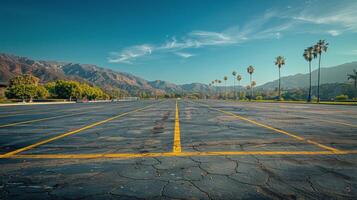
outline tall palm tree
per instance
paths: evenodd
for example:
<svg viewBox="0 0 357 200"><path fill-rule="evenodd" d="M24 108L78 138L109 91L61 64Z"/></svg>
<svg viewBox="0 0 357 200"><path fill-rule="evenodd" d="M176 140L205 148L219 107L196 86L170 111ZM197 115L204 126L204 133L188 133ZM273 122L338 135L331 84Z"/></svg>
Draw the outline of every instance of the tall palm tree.
<svg viewBox="0 0 357 200"><path fill-rule="evenodd" d="M223 82L221 80L217 80L217 82L220 88L220 84ZM219 96L221 96L221 92L219 90Z"/></svg>
<svg viewBox="0 0 357 200"><path fill-rule="evenodd" d="M353 74L348 74L347 77L348 75L348 80L353 80L354 81L354 85L356 89L357 87L357 71L355 70L353 70Z"/></svg>
<svg viewBox="0 0 357 200"><path fill-rule="evenodd" d="M255 69L254 68L251 64L247 69L247 71L250 75L250 86L252 83L252 74L253 74ZM253 87L250 87L251 93L251 98L253 96L253 92L251 88Z"/></svg>
<svg viewBox="0 0 357 200"><path fill-rule="evenodd" d="M255 85L256 87L256 81L253 80L251 84L252 96L253 99L254 89Z"/></svg>
<svg viewBox="0 0 357 200"><path fill-rule="evenodd" d="M281 74L280 70L283 65L285 65L285 58L281 56L278 56L277 58L276 56L275 65L278 66L279 72L279 80L278 91L279 101L281 98Z"/></svg>
<svg viewBox="0 0 357 200"><path fill-rule="evenodd" d="M238 81L238 86L240 86L240 81L242 80L242 76L238 74L236 78ZM239 90L240 92L240 89Z"/></svg>
<svg viewBox="0 0 357 200"><path fill-rule="evenodd" d="M307 101L310 102L311 102L311 98L312 82L311 62L315 57L316 59L317 55L314 49L314 47L309 47L304 50L303 56L306 61L308 61L309 65L309 91Z"/></svg>
<svg viewBox="0 0 357 200"><path fill-rule="evenodd" d="M226 76L224 76L225 88L225 99L227 99L227 87L226 83L228 79L228 77Z"/></svg>
<svg viewBox="0 0 357 200"><path fill-rule="evenodd" d="M320 100L320 77L321 61L321 54L324 52L326 52L329 44L323 40L319 40L315 46L314 44L314 51L319 55L319 59L318 76L318 80L317 97L317 102L321 101Z"/></svg>
<svg viewBox="0 0 357 200"><path fill-rule="evenodd" d="M234 92L234 96L233 94L235 100L236 98L236 91L235 84L236 76L237 72L235 71L232 72L233 77L233 81L234 85L233 83L234 89L233 87Z"/></svg>

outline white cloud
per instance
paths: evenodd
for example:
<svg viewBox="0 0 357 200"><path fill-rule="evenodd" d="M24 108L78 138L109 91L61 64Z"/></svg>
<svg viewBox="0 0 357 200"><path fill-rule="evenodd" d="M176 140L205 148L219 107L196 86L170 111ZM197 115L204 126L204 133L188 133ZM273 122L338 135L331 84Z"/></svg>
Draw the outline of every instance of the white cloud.
<svg viewBox="0 0 357 200"><path fill-rule="evenodd" d="M318 28L322 29L326 29L330 28L332 30L325 31L330 35L335 36L339 35L345 32L357 32L357 1L343 1L339 2L331 1L323 1L304 8L301 12L294 16L292 18L301 22L310 24L319 25Z"/></svg>
<svg viewBox="0 0 357 200"><path fill-rule="evenodd" d="M183 52L175 52L176 55L184 58L189 58L195 55L192 54Z"/></svg>
<svg viewBox="0 0 357 200"><path fill-rule="evenodd" d="M151 54L153 50L153 47L149 45L145 44L143 45L139 45L130 47L120 52L112 52L110 57L108 59L109 62L112 63L131 63L131 60L134 60L135 58Z"/></svg>
<svg viewBox="0 0 357 200"><path fill-rule="evenodd" d="M329 30L326 32L333 36L337 36L341 34L341 32L337 30Z"/></svg>
<svg viewBox="0 0 357 200"><path fill-rule="evenodd" d="M346 1L342 3L338 3L331 1L324 1L322 2L315 2L304 4L300 7L296 7L288 6L290 9L274 10L268 10L262 15L247 22L242 26L235 26L219 31L212 31L198 30L192 31L181 37L173 37L161 44L151 45L144 44L130 47L117 52L112 53L108 60L109 62L118 63L130 63L140 57L148 56L153 53L172 53L183 58L189 58L194 55L185 52L184 54L182 50L202 48L214 46L236 45L245 42L262 39L280 39L282 35L293 34L327 34L333 36L341 35L347 32L357 32L357 1Z"/></svg>

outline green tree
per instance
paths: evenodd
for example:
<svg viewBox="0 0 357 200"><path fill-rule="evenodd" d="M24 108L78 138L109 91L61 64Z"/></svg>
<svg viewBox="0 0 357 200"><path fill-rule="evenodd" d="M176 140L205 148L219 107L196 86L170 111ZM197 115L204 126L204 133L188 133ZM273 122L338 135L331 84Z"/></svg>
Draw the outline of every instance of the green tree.
<svg viewBox="0 0 357 200"><path fill-rule="evenodd" d="M276 56L275 65L278 66L279 72L279 78L278 91L279 101L281 97L281 74L280 70L281 72L281 68L284 64L285 66L285 58L281 56L278 56L277 58Z"/></svg>
<svg viewBox="0 0 357 200"><path fill-rule="evenodd" d="M36 95L37 93L38 84L39 80L37 77L27 74L23 75L20 75L13 78L9 80L9 85L5 93L6 97L9 98L17 98L22 99L23 103L27 98L31 102Z"/></svg>
<svg viewBox="0 0 357 200"><path fill-rule="evenodd" d="M80 98L82 93L81 91L81 87L79 83L75 81L73 81L57 80L55 86L55 93L58 98L68 99L72 102L72 98Z"/></svg>
<svg viewBox="0 0 357 200"><path fill-rule="evenodd" d="M35 97L38 98L43 99L48 97L49 96L49 92L48 91L44 86L40 85L38 85L36 89L36 93Z"/></svg>
<svg viewBox="0 0 357 200"><path fill-rule="evenodd" d="M56 83L54 82L49 82L44 85L44 86L47 90L49 94L50 97L55 98L56 96L55 91L55 87Z"/></svg>
<svg viewBox="0 0 357 200"><path fill-rule="evenodd" d="M315 46L314 45L314 50L319 57L318 68L318 79L317 96L317 102L321 101L320 100L320 79L321 63L321 56L323 52L326 52L329 44L324 41L326 40L319 40Z"/></svg>
<svg viewBox="0 0 357 200"><path fill-rule="evenodd" d="M357 71L355 70L353 70L353 74L348 74L347 77L348 75L348 80L353 80L354 82L354 87L357 88Z"/></svg>

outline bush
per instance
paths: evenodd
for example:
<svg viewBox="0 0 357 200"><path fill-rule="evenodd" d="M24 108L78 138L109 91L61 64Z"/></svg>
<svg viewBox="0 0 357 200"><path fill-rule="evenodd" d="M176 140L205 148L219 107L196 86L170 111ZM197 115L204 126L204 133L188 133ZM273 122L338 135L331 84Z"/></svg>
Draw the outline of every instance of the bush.
<svg viewBox="0 0 357 200"><path fill-rule="evenodd" d="M257 95L256 100L263 100L263 97L262 96L258 96Z"/></svg>
<svg viewBox="0 0 357 200"><path fill-rule="evenodd" d="M335 97L335 100L338 101L344 101L348 100L348 96L346 95L339 95Z"/></svg>

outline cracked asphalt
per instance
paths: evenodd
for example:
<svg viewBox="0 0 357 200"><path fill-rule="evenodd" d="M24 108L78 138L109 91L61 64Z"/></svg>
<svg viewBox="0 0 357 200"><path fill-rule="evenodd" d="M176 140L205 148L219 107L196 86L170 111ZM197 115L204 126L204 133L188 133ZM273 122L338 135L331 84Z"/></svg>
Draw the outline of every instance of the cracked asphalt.
<svg viewBox="0 0 357 200"><path fill-rule="evenodd" d="M281 103L260 103L206 100L195 101L178 99L179 131L175 125L176 100L145 100L130 102L68 104L64 105L42 105L7 107L0 107L0 199L357 199L357 106L352 106ZM179 134L182 152L173 153L174 134Z"/></svg>

